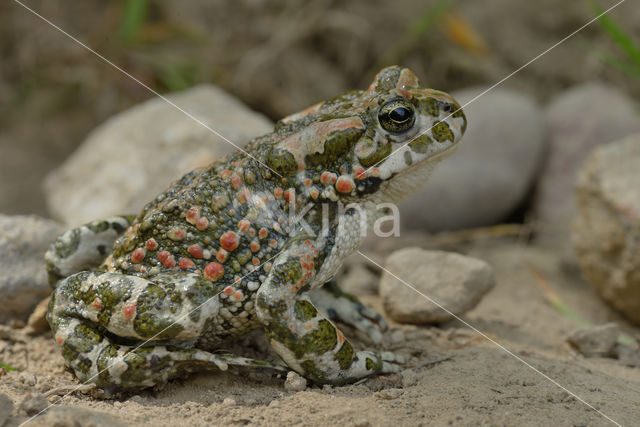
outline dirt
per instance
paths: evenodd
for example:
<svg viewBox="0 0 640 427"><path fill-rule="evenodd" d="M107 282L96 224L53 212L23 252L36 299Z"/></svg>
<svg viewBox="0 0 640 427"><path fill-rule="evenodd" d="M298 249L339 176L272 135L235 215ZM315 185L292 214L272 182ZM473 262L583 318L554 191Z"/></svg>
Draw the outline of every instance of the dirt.
<svg viewBox="0 0 640 427"><path fill-rule="evenodd" d="M495 269L497 285L476 308L464 316L464 320L496 343L490 341L457 320L436 326L413 326L394 324L385 335L384 348L399 353L407 359L404 371L399 374L372 378L355 385L336 387L310 385L304 392L286 392L283 385L284 379L256 373L241 375L217 372L197 374L170 383L161 390L151 390L114 399L102 399L78 392L48 396L49 403L103 412L124 424L151 424L155 425L244 424L277 425L287 424L402 425L610 425L610 421L589 407L581 399L622 425L636 425L640 419L640 357L636 354L624 361L611 358L585 358L575 353L565 341L568 334L578 326L571 318L554 309L546 296L552 291L579 316L595 324L616 321L628 337L640 338L640 328L631 326L604 305L592 289L577 276L571 266L550 250L501 239L457 246L460 251L485 259ZM6 393L17 405L29 393L44 393L58 387L79 385L72 375L64 370L63 361L49 333L28 337L17 328L9 333L13 338L0 341L3 361L19 369L0 376L0 392ZM380 297L371 294L361 299L370 306L382 311ZM265 343L249 348L253 355L269 356ZM8 426L17 425L28 418L24 412L11 417ZM355 341L360 348L372 346L360 337ZM432 248L434 239L423 240L423 246ZM402 247L408 244L401 239L392 243ZM33 423L48 423L42 416ZM372 255L376 245L365 250Z"/></svg>

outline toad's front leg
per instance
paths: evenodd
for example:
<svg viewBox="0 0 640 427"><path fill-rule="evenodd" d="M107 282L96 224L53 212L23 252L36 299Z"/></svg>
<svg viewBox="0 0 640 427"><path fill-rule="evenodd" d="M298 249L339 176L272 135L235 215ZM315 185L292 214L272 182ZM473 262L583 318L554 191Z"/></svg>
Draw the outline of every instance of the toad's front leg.
<svg viewBox="0 0 640 427"><path fill-rule="evenodd" d="M263 324L270 342L274 349L290 368L316 383L339 384L353 382L372 374L399 372L402 368L396 363L400 360L391 353L379 353L371 351L356 352L340 330L317 310L308 296L308 292L321 265L321 256L310 240L296 240L289 243L286 250L278 256L272 267L269 275L258 291L256 307L257 316Z"/></svg>

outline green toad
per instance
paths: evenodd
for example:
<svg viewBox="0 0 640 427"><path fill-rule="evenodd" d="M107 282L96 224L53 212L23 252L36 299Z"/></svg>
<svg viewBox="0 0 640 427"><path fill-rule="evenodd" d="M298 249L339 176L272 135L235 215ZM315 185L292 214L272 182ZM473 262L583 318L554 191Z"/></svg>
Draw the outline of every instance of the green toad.
<svg viewBox="0 0 640 427"><path fill-rule="evenodd" d="M264 328L272 346L288 368L319 384L345 384L373 374L399 372L401 359L388 352L356 351L333 322L338 320L364 331L378 344L386 325L380 315L341 291L331 279L346 256L358 247L364 236L360 225L370 226L381 215L376 204L397 200L422 184L437 161L453 151L465 130L466 120L457 103L446 93L419 87L417 78L410 70L396 66L382 69L368 89L348 92L279 121L273 133L255 139L242 151L206 168L188 173L149 203L136 217L117 217L90 223L61 235L45 255L54 292L47 317L66 362L81 381L93 382L109 393L159 385L186 372L239 366L282 370L286 368L221 352L225 344L256 328Z"/></svg>

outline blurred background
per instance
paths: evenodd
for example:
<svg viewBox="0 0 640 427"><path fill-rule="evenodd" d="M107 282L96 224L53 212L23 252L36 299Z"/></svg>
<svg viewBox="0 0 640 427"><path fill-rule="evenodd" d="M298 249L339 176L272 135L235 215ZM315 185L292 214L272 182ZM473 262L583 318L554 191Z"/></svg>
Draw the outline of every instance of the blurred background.
<svg viewBox="0 0 640 427"><path fill-rule="evenodd" d="M413 69L424 85L448 91L495 83L615 3L605 0L560 2L552 0L525 1L503 0L458 0L400 1L358 0L346 2L331 0L301 1L258 0L180 1L123 0L108 2L89 0L81 2L59 1L25 1L25 4L161 93L180 91L201 83L213 83L239 98L244 104L274 120L345 90L366 87L377 70L384 66L398 63ZM0 211L6 214L33 213L49 216L41 187L44 177L67 158L91 130L111 116L154 95L11 0L0 3ZM640 9L630 0L613 11L607 19L594 23L511 78L501 86L518 91L542 105L563 90L586 81L601 80L613 85L623 94L636 99L640 93L640 53L633 43L640 35Z"/></svg>

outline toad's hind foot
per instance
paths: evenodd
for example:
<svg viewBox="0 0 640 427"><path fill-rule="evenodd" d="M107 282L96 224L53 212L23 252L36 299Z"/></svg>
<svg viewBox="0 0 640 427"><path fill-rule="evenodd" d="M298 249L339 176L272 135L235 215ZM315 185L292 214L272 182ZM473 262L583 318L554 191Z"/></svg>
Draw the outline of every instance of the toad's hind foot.
<svg viewBox="0 0 640 427"><path fill-rule="evenodd" d="M58 237L45 254L46 266L51 286L55 287L59 280L78 272L97 268L111 251L114 243L118 237L122 235L132 222L133 216L117 216L111 218L91 222L67 231Z"/></svg>
<svg viewBox="0 0 640 427"><path fill-rule="evenodd" d="M336 320L342 322L355 328L366 335L376 344L380 344L383 338L382 333L388 329L388 325L382 316L374 310L364 305L354 296L343 291L334 280L331 281L316 289L311 294L311 299L314 305L327 317L332 320Z"/></svg>

